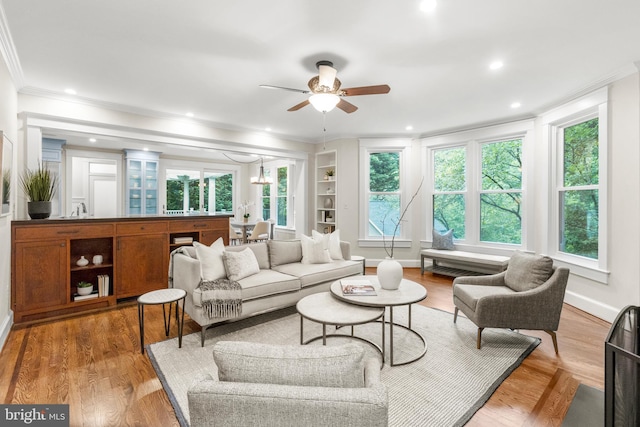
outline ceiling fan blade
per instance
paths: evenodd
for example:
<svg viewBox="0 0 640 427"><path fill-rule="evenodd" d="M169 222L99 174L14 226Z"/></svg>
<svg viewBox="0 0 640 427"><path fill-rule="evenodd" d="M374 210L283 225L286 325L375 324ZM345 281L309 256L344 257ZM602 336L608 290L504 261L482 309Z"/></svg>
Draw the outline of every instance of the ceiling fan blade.
<svg viewBox="0 0 640 427"><path fill-rule="evenodd" d="M304 90L292 88L283 87L270 85L260 85L258 86L262 88L273 89L277 89L290 91L300 93L307 94L311 92L308 90Z"/></svg>
<svg viewBox="0 0 640 427"><path fill-rule="evenodd" d="M358 108L354 105L348 102L343 99L340 99L340 100L336 106L342 110L347 113L351 113L355 112Z"/></svg>
<svg viewBox="0 0 640 427"><path fill-rule="evenodd" d="M287 111L296 111L304 107L309 104L310 104L309 100L306 100L288 109Z"/></svg>
<svg viewBox="0 0 640 427"><path fill-rule="evenodd" d="M342 90L341 93L342 96L370 95L377 94L385 94L390 91L390 87L387 84L383 85L367 86L362 87L348 88Z"/></svg>

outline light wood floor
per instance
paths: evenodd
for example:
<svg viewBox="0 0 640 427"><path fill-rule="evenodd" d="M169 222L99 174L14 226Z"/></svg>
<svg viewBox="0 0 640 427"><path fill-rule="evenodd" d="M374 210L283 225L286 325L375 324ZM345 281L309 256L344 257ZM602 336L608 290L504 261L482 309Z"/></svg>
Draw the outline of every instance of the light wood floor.
<svg viewBox="0 0 640 427"><path fill-rule="evenodd" d="M146 355L141 355L138 334L137 306L133 301L110 310L61 320L13 328L0 355L0 393L3 403L68 403L70 407L70 426L178 426L173 409ZM558 334L560 355L555 355L550 337L545 332L521 331L542 338L542 343L503 383L467 425L472 426L560 426L579 383L603 389L604 377L604 341L610 324L565 304ZM419 269L405 269L405 278L421 283L428 289L428 297L422 304L452 312L451 280L428 273L421 277ZM150 343L165 339L161 306L148 306L145 310L145 342ZM185 320L185 334L200 330L194 322ZM176 337L177 329L173 323L170 337ZM372 268L367 274L376 274Z"/></svg>

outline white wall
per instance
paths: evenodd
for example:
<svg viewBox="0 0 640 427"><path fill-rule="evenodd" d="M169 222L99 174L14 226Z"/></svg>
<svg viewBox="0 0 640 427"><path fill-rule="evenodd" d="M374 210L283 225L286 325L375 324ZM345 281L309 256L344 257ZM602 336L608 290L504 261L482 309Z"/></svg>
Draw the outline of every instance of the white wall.
<svg viewBox="0 0 640 427"><path fill-rule="evenodd" d="M12 217L11 215L0 218L0 349L4 345L12 323L12 311L10 310L11 292L10 282L11 278L10 269L11 254L10 224ZM0 60L0 128L12 142L14 146L14 157L13 164L16 165L15 158L18 150L17 129L17 94L5 63L4 60ZM12 199L15 204L15 188L12 192ZM15 170L14 166L11 170Z"/></svg>

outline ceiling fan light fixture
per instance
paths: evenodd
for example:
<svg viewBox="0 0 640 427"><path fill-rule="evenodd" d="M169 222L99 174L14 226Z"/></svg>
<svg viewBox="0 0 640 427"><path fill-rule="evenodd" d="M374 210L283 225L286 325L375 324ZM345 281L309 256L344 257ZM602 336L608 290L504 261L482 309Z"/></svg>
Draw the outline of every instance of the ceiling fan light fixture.
<svg viewBox="0 0 640 427"><path fill-rule="evenodd" d="M318 65L319 75L319 85L327 88L327 90L331 90L333 88L335 79L337 75L337 70L329 65Z"/></svg>
<svg viewBox="0 0 640 427"><path fill-rule="evenodd" d="M309 101L317 111L322 112L328 112L334 109L338 103L339 103L340 99L337 95L328 93L318 93L320 94L315 94L310 97Z"/></svg>

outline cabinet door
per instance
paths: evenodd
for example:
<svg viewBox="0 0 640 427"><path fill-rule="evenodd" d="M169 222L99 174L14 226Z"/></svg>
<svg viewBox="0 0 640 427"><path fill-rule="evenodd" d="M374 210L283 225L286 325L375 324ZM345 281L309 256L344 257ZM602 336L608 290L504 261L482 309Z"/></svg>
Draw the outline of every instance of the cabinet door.
<svg viewBox="0 0 640 427"><path fill-rule="evenodd" d="M214 242L221 237L223 240L225 246L229 244L229 233L228 229L224 231L216 230L212 230L202 231L200 234L200 243L206 245L210 245Z"/></svg>
<svg viewBox="0 0 640 427"><path fill-rule="evenodd" d="M149 291L165 288L168 286L168 234L151 234L149 235L123 236L117 238L117 266L116 285L117 298L137 296Z"/></svg>
<svg viewBox="0 0 640 427"><path fill-rule="evenodd" d="M14 256L15 261L15 311L20 312L58 306L68 303L67 296L69 287L67 283L67 274L68 266L66 240L56 240L52 241L44 241L15 243L16 252Z"/></svg>

